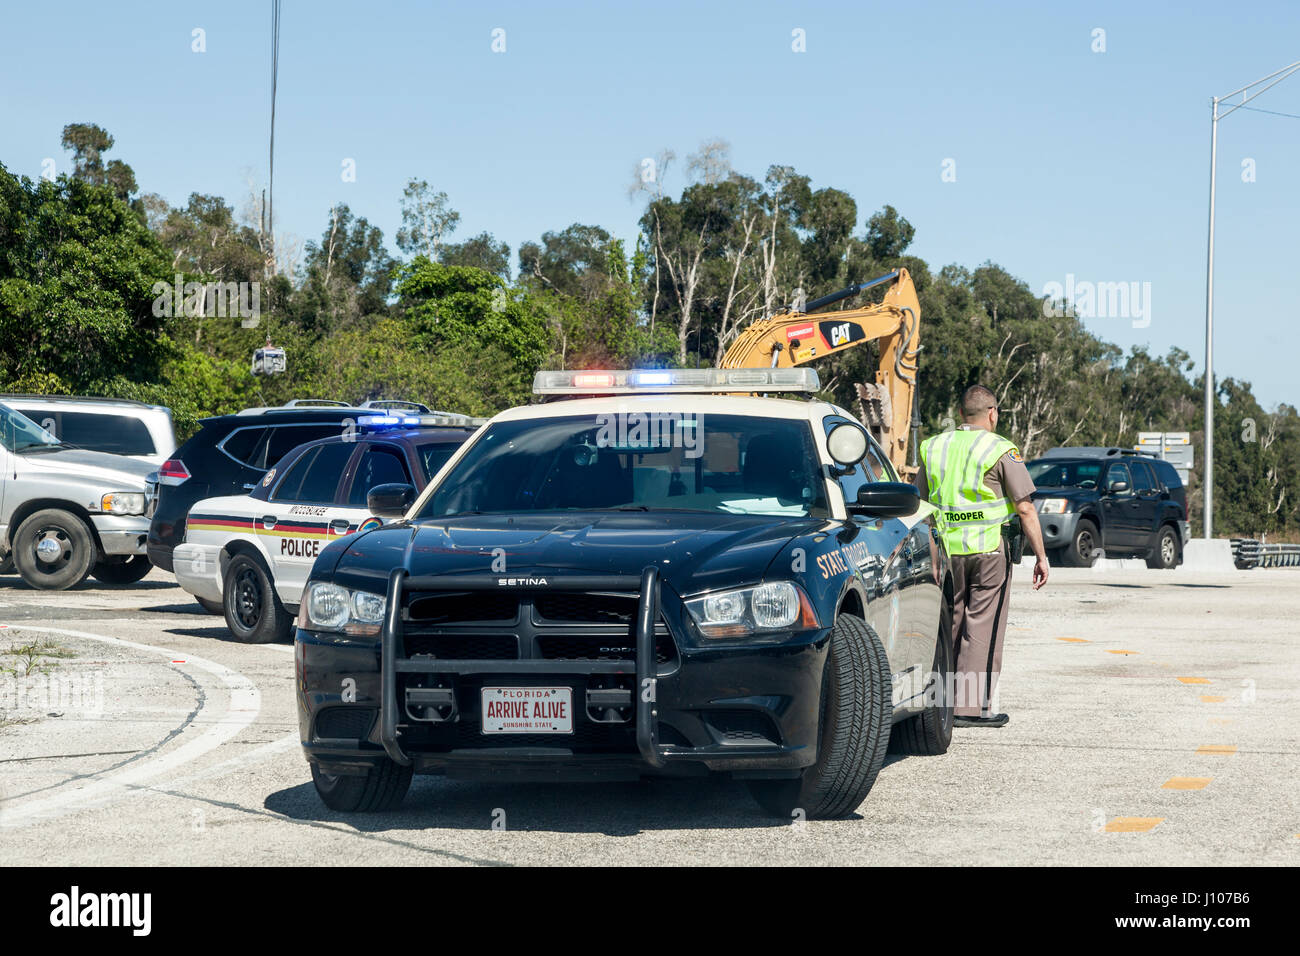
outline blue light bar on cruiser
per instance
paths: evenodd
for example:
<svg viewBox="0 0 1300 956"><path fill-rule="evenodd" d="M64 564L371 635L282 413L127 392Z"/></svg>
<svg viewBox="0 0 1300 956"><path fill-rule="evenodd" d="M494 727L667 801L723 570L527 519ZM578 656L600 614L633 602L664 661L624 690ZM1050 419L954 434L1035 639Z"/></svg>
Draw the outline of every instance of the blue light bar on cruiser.
<svg viewBox="0 0 1300 956"><path fill-rule="evenodd" d="M366 428L398 428L412 428L420 425L420 418L416 416L382 415L363 415L358 418L357 422L358 426Z"/></svg>
<svg viewBox="0 0 1300 956"><path fill-rule="evenodd" d="M786 392L816 392L821 387L817 373L809 368L708 369L662 369L539 371L534 377L533 392L540 395L583 394Z"/></svg>

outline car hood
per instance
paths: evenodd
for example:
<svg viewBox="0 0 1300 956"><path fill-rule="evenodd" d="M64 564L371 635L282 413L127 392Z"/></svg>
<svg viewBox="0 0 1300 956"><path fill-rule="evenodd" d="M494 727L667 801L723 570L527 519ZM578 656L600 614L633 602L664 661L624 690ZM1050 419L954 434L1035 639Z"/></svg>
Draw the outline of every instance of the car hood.
<svg viewBox="0 0 1300 956"><path fill-rule="evenodd" d="M375 590L377 581L386 581L391 568L405 567L412 576L455 574L637 576L648 564L658 565L662 579L679 594L759 583L772 560L793 537L813 531L824 523L819 519L681 512L470 515L391 525L338 542L334 578L340 583Z"/></svg>
<svg viewBox="0 0 1300 956"><path fill-rule="evenodd" d="M156 469L155 465L125 456L80 449L62 449L48 452L41 451L13 456L20 464L20 470L25 473L55 472L82 477L93 481L110 482L119 487L143 490L145 476Z"/></svg>

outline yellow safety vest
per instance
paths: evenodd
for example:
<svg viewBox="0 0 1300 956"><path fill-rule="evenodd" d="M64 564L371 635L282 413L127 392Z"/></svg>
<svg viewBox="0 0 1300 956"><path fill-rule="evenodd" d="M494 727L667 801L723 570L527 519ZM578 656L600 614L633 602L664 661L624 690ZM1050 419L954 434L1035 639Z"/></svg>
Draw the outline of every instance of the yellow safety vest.
<svg viewBox="0 0 1300 956"><path fill-rule="evenodd" d="M998 551L1002 526L1016 511L1010 499L996 496L984 483L985 475L1004 454L1015 449L1013 442L991 432L977 429L959 429L931 437L921 444L920 453L926 472L930 502L936 506L939 531L950 555L980 554Z"/></svg>

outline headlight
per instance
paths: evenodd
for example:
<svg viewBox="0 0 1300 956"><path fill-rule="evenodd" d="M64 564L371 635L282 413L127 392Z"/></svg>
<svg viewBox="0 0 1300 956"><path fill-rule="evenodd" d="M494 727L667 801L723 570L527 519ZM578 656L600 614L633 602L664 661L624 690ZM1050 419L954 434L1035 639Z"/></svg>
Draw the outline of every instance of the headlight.
<svg viewBox="0 0 1300 956"><path fill-rule="evenodd" d="M118 492L103 495L100 504L100 510L107 513L116 514L139 515L145 512L145 495L141 493L126 493Z"/></svg>
<svg viewBox="0 0 1300 956"><path fill-rule="evenodd" d="M686 601L686 607L702 635L711 638L744 637L759 631L790 629L811 629L819 626L817 618L805 593L792 582L765 583L756 587L714 593Z"/></svg>
<svg viewBox="0 0 1300 956"><path fill-rule="evenodd" d="M1069 509L1069 500L1064 498L1051 498L1047 499L1041 499L1038 503L1038 509L1041 514L1061 514L1066 513Z"/></svg>
<svg viewBox="0 0 1300 956"><path fill-rule="evenodd" d="M305 629L331 631L360 636L378 635L384 617L386 601L385 596L363 591L353 591L335 584L323 582L308 583L300 613L299 625Z"/></svg>

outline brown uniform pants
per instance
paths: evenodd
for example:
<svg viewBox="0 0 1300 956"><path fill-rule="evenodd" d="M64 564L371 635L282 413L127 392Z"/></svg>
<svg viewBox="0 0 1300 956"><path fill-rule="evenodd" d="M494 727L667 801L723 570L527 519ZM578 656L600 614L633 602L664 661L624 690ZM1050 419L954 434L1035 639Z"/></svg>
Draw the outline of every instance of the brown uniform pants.
<svg viewBox="0 0 1300 956"><path fill-rule="evenodd" d="M955 713L960 716L990 716L992 697L1000 671L1008 610L1011 570L1007 559L1006 544L1004 540L997 551L984 554L954 556L952 560L955 593L953 627L957 653L955 689Z"/></svg>

